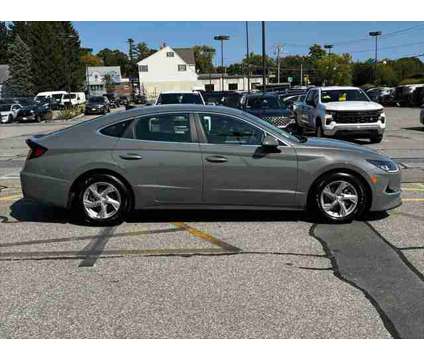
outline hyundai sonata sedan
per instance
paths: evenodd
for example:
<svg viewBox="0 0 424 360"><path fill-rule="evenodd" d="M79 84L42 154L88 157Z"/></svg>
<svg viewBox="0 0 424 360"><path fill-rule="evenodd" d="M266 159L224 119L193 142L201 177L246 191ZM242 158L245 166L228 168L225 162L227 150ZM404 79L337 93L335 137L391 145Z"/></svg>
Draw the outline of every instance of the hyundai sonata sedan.
<svg viewBox="0 0 424 360"><path fill-rule="evenodd" d="M367 211L384 211L400 205L400 171L395 161L369 148L333 139L296 137L248 113L227 107L195 105L162 105L106 115L52 133L27 140L30 150L21 175L22 186L24 197L68 209L87 222L99 225L119 223L132 209L237 209L308 210L325 219L335 222L347 222Z"/></svg>

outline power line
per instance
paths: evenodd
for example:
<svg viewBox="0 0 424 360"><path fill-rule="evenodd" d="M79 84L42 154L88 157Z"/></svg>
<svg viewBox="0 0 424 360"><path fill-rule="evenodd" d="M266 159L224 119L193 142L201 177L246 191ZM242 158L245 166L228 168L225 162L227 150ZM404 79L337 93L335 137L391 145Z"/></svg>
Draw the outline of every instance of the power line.
<svg viewBox="0 0 424 360"><path fill-rule="evenodd" d="M405 44L396 45L384 47L379 47L379 50L395 49L396 48L404 47L417 45L424 44L424 41L420 41L422 42L418 42ZM359 50L352 50L348 52L350 53L354 53L369 52L373 50L371 49L363 49Z"/></svg>

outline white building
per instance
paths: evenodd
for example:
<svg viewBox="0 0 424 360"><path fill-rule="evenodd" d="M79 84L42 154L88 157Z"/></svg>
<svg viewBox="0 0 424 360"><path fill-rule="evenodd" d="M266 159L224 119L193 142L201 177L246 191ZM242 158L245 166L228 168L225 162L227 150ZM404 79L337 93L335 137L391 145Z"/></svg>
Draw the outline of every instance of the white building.
<svg viewBox="0 0 424 360"><path fill-rule="evenodd" d="M121 73L120 66L95 66L93 67L87 67L86 78L86 82L88 91L90 95L102 95L106 93L106 88L107 78L109 77L111 84L118 85L122 83L122 78Z"/></svg>
<svg viewBox="0 0 424 360"><path fill-rule="evenodd" d="M218 74L198 74L198 80L197 89L201 89L207 91L225 91L229 90L240 91L247 91L249 82L247 76L238 75ZM262 85L263 81L262 75L250 75L250 89L255 89L256 86ZM267 84L270 82L266 79Z"/></svg>
<svg viewBox="0 0 424 360"><path fill-rule="evenodd" d="M197 76L195 66L195 62L194 53L192 48L173 48L165 46L153 54L138 63L139 78L141 90L150 99L157 97L161 91L166 91L193 90L197 85Z"/></svg>
<svg viewBox="0 0 424 360"><path fill-rule="evenodd" d="M234 90L243 91L248 90L248 80L246 76L232 75L224 74L224 84L223 89L221 83L222 74L197 74L195 66L195 60L194 53L192 48L172 48L168 46L164 46L155 53L137 63L138 67L140 87L140 91L145 94L148 99L153 100L162 92L167 91L181 91L202 90L211 91ZM256 85L262 85L262 76L252 75L250 82L250 88L254 89Z"/></svg>

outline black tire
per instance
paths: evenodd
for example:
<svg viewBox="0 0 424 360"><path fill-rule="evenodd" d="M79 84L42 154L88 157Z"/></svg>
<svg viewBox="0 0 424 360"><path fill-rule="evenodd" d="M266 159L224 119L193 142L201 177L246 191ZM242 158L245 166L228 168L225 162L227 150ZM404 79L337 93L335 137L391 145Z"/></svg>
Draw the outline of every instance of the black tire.
<svg viewBox="0 0 424 360"><path fill-rule="evenodd" d="M368 195L365 186L359 177L348 173L337 172L326 175L319 180L312 190L309 200L309 204L310 210L312 210L314 214L318 215L319 219L327 222L336 223L343 223L350 222L354 219L361 216L365 211L369 203ZM352 186L356 190L357 196L357 200L356 207L347 215L343 217L336 217L329 214L323 208L321 201L321 195L324 189L327 185L335 183L335 182L340 181L346 182Z"/></svg>
<svg viewBox="0 0 424 360"><path fill-rule="evenodd" d="M72 207L73 215L79 220L90 225L103 226L112 226L120 224L124 219L125 215L130 211L130 195L129 191L122 181L114 176L107 174L93 174L83 179L78 186L74 202ZM83 200L84 194L88 187L96 183L103 183L112 185L119 193L121 205L114 215L104 219L94 218L89 215L84 205Z"/></svg>
<svg viewBox="0 0 424 360"><path fill-rule="evenodd" d="M380 143L382 141L383 137L383 135L376 135L378 136L374 136L370 137L370 142L373 143Z"/></svg>

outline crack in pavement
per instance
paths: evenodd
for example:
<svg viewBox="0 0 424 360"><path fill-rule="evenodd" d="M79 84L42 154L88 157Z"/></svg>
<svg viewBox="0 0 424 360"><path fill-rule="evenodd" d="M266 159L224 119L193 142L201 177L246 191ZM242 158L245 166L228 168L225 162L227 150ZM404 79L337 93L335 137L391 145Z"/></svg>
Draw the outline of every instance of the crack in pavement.
<svg viewBox="0 0 424 360"><path fill-rule="evenodd" d="M424 279L422 274L418 272L401 252L392 245L368 223L355 221L348 224L333 225L329 224L316 224L311 227L310 234L319 241L332 262L334 275L343 281L362 291L366 297L377 310L386 328L394 338L424 338L424 305L422 300L424 296Z"/></svg>

